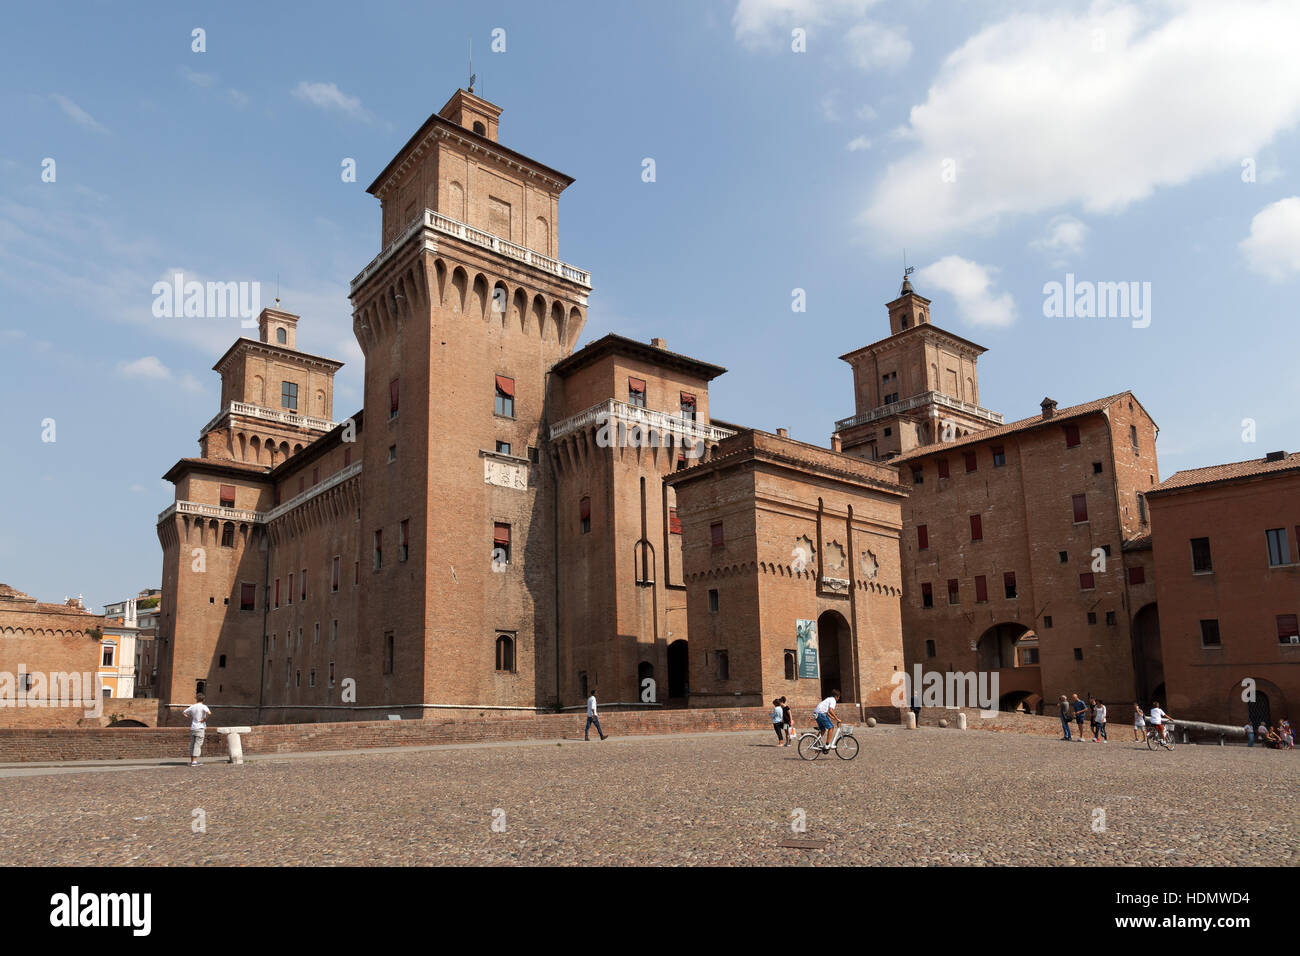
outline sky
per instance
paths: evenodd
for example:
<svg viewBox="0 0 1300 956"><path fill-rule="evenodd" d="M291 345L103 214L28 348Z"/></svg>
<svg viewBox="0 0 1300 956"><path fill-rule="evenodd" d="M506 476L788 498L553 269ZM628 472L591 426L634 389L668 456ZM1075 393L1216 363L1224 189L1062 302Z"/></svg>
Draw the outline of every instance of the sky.
<svg viewBox="0 0 1300 956"><path fill-rule="evenodd" d="M240 318L158 317L154 285L180 271L187 280L260 283L262 300L301 315L298 347L346 362L336 379L335 418L360 408L363 358L351 331L348 283L379 251L379 202L363 190L421 124L468 80L471 44L477 92L501 107L500 142L576 178L560 199L559 258L593 273L584 343L614 331L727 367L709 389L714 416L826 446L836 420L854 414L851 369L838 356L889 334L884 304L897 295L905 262L937 325L982 345L980 403L1012 420L1035 414L1045 395L1067 406L1132 388L1158 425L1160 473L1300 449L1297 301L1300 286L1300 3L1259 1L1118 3L783 0L527 3L479 0L471 3L29 3L6 10L0 50L0 580L49 602L77 594L96 609L161 581L156 516L174 497L162 476L179 458L198 454L199 429L220 409L216 360L241 333ZM1054 309L1052 284L1077 291L1087 283L1124 283L1131 295Z"/></svg>

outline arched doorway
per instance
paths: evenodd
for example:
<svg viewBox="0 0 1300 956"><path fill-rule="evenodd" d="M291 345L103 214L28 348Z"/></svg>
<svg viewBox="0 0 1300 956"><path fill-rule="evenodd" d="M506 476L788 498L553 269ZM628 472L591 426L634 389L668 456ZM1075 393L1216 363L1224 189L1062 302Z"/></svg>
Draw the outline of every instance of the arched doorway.
<svg viewBox="0 0 1300 956"><path fill-rule="evenodd" d="M1160 640L1157 604L1153 602L1142 607L1134 617L1132 628L1133 657L1135 678L1135 689L1137 701L1148 707L1151 700L1158 699L1165 703L1162 651Z"/></svg>
<svg viewBox="0 0 1300 956"><path fill-rule="evenodd" d="M845 618L837 611L831 610L821 614L817 621L817 642L819 654L820 692L823 698L829 696L833 690L839 690L841 702L854 701L852 673L851 631Z"/></svg>
<svg viewBox="0 0 1300 956"><path fill-rule="evenodd" d="M669 644L667 650L668 686L668 695L670 699L685 699L689 693L689 682L688 673L689 661L688 644L686 640L680 639Z"/></svg>
<svg viewBox="0 0 1300 956"><path fill-rule="evenodd" d="M1035 631L1015 621L1000 622L986 629L976 643L976 669L980 680L987 680L987 693L993 694L992 674L997 676L998 709L1005 711L1041 711L1042 693L1041 672L1039 666L1039 639Z"/></svg>
<svg viewBox="0 0 1300 956"><path fill-rule="evenodd" d="M1030 639L1034 637L1026 626L1013 622L1006 622L993 626L984 632L977 644L977 670L988 671L1019 667L1018 645L1024 642L1024 649L1028 650L1031 644L1036 649L1036 640L1025 640L1027 635Z"/></svg>

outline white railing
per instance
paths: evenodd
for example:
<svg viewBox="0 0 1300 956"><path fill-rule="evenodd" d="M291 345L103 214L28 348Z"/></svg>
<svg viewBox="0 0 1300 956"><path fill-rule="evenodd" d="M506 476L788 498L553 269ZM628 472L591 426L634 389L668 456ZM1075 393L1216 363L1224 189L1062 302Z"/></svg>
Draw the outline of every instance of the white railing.
<svg viewBox="0 0 1300 956"><path fill-rule="evenodd" d="M521 246L426 208L422 214L376 257L352 280L350 290L352 294L403 245L420 230L427 229L465 241L562 277L587 288L591 288L590 273Z"/></svg>
<svg viewBox="0 0 1300 956"><path fill-rule="evenodd" d="M895 415L928 404L933 404L957 410L997 425L1003 424L1003 416L977 405L955 399L936 391L928 391L898 402L893 403L835 422L837 431Z"/></svg>
<svg viewBox="0 0 1300 956"><path fill-rule="evenodd" d="M281 410L271 409L247 403L232 402L205 425L201 431L201 437L217 425L224 416L236 414L303 428L327 432L336 427L337 423L324 419Z"/></svg>
<svg viewBox="0 0 1300 956"><path fill-rule="evenodd" d="M158 524L174 514L189 514L219 519L252 523L267 523L296 508L318 495L344 482L360 473L363 464L356 463L334 474L300 494L267 512L233 509L182 500L174 503L158 515Z"/></svg>
<svg viewBox="0 0 1300 956"><path fill-rule="evenodd" d="M691 420L659 411L648 409L611 399L561 421L550 428L550 439L554 440L572 432L615 419L664 434L674 434L693 441L718 442L735 434L732 430L710 425L701 424Z"/></svg>

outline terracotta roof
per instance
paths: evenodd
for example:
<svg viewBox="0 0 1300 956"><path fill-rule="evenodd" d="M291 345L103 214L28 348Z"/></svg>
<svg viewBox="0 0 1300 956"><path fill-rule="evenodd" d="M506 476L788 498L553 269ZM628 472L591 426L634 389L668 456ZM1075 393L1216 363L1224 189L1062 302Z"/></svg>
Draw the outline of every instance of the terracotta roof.
<svg viewBox="0 0 1300 956"><path fill-rule="evenodd" d="M1124 541L1121 551L1130 552L1152 550L1152 535L1149 533Z"/></svg>
<svg viewBox="0 0 1300 956"><path fill-rule="evenodd" d="M1300 453L1293 453L1275 461L1269 461L1265 458L1233 463L1215 465L1178 472L1162 483L1153 491L1148 493L1148 497L1195 487L1281 473L1300 471Z"/></svg>
<svg viewBox="0 0 1300 956"><path fill-rule="evenodd" d="M608 355L617 354L639 359L651 365L677 369L709 381L726 372L725 368L650 344L641 342L613 333L608 333L554 364L551 370L563 376L591 364Z"/></svg>
<svg viewBox="0 0 1300 956"><path fill-rule="evenodd" d="M1015 433L1027 431L1040 427L1054 426L1062 422L1101 412L1125 396L1134 397L1131 391L1126 391L1089 402L1057 410L1051 418L1045 418L1040 414L1014 422L973 432L956 440L921 446L888 461L892 463L904 462L946 450L970 445Z"/></svg>
<svg viewBox="0 0 1300 956"><path fill-rule="evenodd" d="M232 459L198 458L182 458L163 476L164 480L175 482L187 470L205 470L220 473L244 473L254 475L269 476L272 469L268 466L236 461Z"/></svg>
<svg viewBox="0 0 1300 956"><path fill-rule="evenodd" d="M6 584L0 583L0 601L9 601L35 604L37 599Z"/></svg>

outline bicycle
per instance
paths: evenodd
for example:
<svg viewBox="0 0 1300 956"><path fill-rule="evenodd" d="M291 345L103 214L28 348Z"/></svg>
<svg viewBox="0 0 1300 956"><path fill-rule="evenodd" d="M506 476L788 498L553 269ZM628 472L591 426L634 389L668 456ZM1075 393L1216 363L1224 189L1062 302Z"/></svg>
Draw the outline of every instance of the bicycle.
<svg viewBox="0 0 1300 956"><path fill-rule="evenodd" d="M1172 751L1174 747L1174 731L1172 722L1163 723L1166 733L1161 733L1161 725L1151 724L1149 719L1145 737L1148 749L1155 750L1157 746L1161 746L1168 751Z"/></svg>
<svg viewBox="0 0 1300 956"><path fill-rule="evenodd" d="M832 739L829 749L834 751L842 760L852 760L858 755L859 743L853 735L853 728L841 722ZM807 760L814 760L828 750L819 744L820 734L814 730L800 736L797 748L800 758Z"/></svg>

